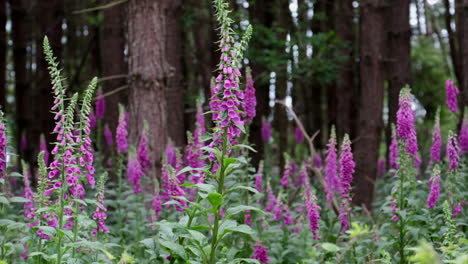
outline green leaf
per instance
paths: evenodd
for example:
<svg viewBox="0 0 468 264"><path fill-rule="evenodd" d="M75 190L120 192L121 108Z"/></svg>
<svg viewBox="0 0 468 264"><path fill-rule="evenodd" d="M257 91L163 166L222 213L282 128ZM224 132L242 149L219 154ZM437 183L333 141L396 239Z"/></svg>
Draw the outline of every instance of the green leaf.
<svg viewBox="0 0 468 264"><path fill-rule="evenodd" d="M254 235L254 230L250 227L247 225L243 224L233 228L225 229L224 233L233 232L243 233L249 235Z"/></svg>
<svg viewBox="0 0 468 264"><path fill-rule="evenodd" d="M322 248L329 252L336 252L340 250L341 248L337 246L336 245L331 243L326 242L321 244Z"/></svg>
<svg viewBox="0 0 468 264"><path fill-rule="evenodd" d="M209 193L207 198L210 203L213 207L213 208L217 208L223 203L223 199L222 195L216 192L212 192L214 193Z"/></svg>
<svg viewBox="0 0 468 264"><path fill-rule="evenodd" d="M23 176L23 175L17 172L12 172L10 175L10 177L18 177L22 178Z"/></svg>
<svg viewBox="0 0 468 264"><path fill-rule="evenodd" d="M226 193L227 193L237 190L242 189L247 190L254 193L254 194L258 194L259 192L254 188L247 186L237 186L233 187L227 190Z"/></svg>
<svg viewBox="0 0 468 264"><path fill-rule="evenodd" d="M223 160L223 164L226 169L230 164L237 162L236 161L238 160L234 158L224 158Z"/></svg>
<svg viewBox="0 0 468 264"><path fill-rule="evenodd" d="M6 197L2 196L0 196L0 203L8 205L10 203L8 199Z"/></svg>
<svg viewBox="0 0 468 264"><path fill-rule="evenodd" d="M49 236L54 236L56 233L56 229L52 227L48 226L38 226L37 228L43 232L45 234Z"/></svg>
<svg viewBox="0 0 468 264"><path fill-rule="evenodd" d="M198 170L198 168L193 168L188 166L182 169L178 172L177 172L176 176L178 176L187 172L194 171L194 170Z"/></svg>
<svg viewBox="0 0 468 264"><path fill-rule="evenodd" d="M250 146L243 144L238 144L232 147L233 149L240 148L245 148L253 152L257 152L255 149Z"/></svg>
<svg viewBox="0 0 468 264"><path fill-rule="evenodd" d="M30 202L30 200L23 197L15 196L17 197L12 197L10 198L10 202L17 203L23 203Z"/></svg>
<svg viewBox="0 0 468 264"><path fill-rule="evenodd" d="M260 209L252 206L240 205L238 206L237 206L227 209L226 213L228 214L226 215L234 215L247 210L257 211L263 213L265 213Z"/></svg>
<svg viewBox="0 0 468 264"><path fill-rule="evenodd" d="M159 241L162 246L165 247L170 250L175 254L179 256L185 260L187 259L187 256L185 251L183 247L176 243L169 241L160 239Z"/></svg>

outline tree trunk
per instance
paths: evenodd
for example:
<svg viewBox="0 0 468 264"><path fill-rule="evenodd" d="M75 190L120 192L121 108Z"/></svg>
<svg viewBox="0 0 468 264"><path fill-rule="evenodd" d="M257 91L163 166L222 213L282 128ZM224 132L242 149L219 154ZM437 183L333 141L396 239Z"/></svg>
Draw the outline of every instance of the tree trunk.
<svg viewBox="0 0 468 264"><path fill-rule="evenodd" d="M458 2L457 9L458 20L457 21L457 32L460 50L459 49L460 61L460 79L459 81L460 85L460 89L462 92L463 104L464 108L468 106L468 0L462 0Z"/></svg>
<svg viewBox="0 0 468 264"><path fill-rule="evenodd" d="M386 10L386 28L388 29L387 33L387 51L386 68L388 84L388 103L389 111L388 124L386 130L386 138L387 146L390 146L391 136L391 124L396 124L396 113L398 110L398 99L400 91L405 85L410 83L411 78L410 55L410 41L411 31L409 21L409 12L410 0L393 0Z"/></svg>
<svg viewBox="0 0 468 264"><path fill-rule="evenodd" d="M168 136L179 132L169 130L169 124L178 120L168 120L168 111L174 111L173 106L169 107L167 99L173 97L167 95L168 91L176 85L174 73L177 73L177 65L173 65L179 58L177 43L170 43L177 37L172 35L180 32L169 32L177 28L171 28L174 22L171 16L176 16L181 1L129 0L128 15L129 61L129 79L130 87L129 91L130 131L130 142L136 145L145 119L148 123L150 134L148 140L150 156L157 162L161 159L161 155L165 148ZM153 167L149 175L154 175L156 171Z"/></svg>
<svg viewBox="0 0 468 264"><path fill-rule="evenodd" d="M125 30L124 13L125 5L121 4L104 10L103 12L104 20L101 29L101 66L103 77L116 77L103 82L103 93L109 93L118 89L123 89L106 97L106 109L104 119L104 123L107 124L113 133L116 131L118 120L118 103L126 104L127 94L127 89L124 89L127 84L125 74L126 76L128 70L125 58L124 50L125 48ZM114 0L110 0L106 2L111 2Z"/></svg>
<svg viewBox="0 0 468 264"><path fill-rule="evenodd" d="M62 33L62 24L64 17L64 9L62 0L36 1L36 23L38 26L38 31L36 39L36 62L37 66L36 77L36 87L34 88L33 97L37 103L34 104L35 121L34 119L31 135L31 143L35 145L39 143L39 135L44 134L48 143L55 141L55 137L52 133L54 126L54 121L53 116L50 111L53 104L52 86L43 50L43 37L47 36L55 57L57 57L59 62L61 61L62 47L61 43Z"/></svg>
<svg viewBox="0 0 468 264"><path fill-rule="evenodd" d="M354 27L354 9L352 4L353 0L338 0L336 3L336 7L335 11L338 16L335 16L335 28L337 36L343 42L344 46L340 50L340 55L346 58L340 66L340 70L338 73L338 79L336 85L336 94L337 114L336 119L337 127L337 134L339 138L342 138L345 133L351 134L351 130L353 126L352 106L353 102L352 101L355 93L354 82L354 69L353 71L355 34Z"/></svg>
<svg viewBox="0 0 468 264"><path fill-rule="evenodd" d="M262 118L266 118L270 115L269 98L270 71L264 62L256 58L261 56L261 52L270 48L269 43L265 39L264 31L260 30L263 27L271 30L274 18L273 13L273 7L274 1L268 0L257 0L249 3L249 11L250 21L253 27L259 29L254 29L251 41L250 42L250 57L253 77L255 82L256 94L257 100L256 115L250 127L250 142L252 142L257 152L252 154L252 163L256 168L264 156L264 146L261 135Z"/></svg>
<svg viewBox="0 0 468 264"><path fill-rule="evenodd" d="M6 60L7 42L7 38L5 26L6 26L7 14L6 0L0 0L0 105L3 111L5 110L6 102Z"/></svg>
<svg viewBox="0 0 468 264"><path fill-rule="evenodd" d="M453 16L450 12L450 1L448 0L444 0L445 14L445 21L446 27L448 34L449 39L450 53L452 61L454 72L459 84L461 83L461 70L460 65L461 63L459 55L459 49L457 45L457 39L454 31L452 27Z"/></svg>
<svg viewBox="0 0 468 264"><path fill-rule="evenodd" d="M275 104L274 111L274 119L273 126L276 132L278 132L279 138L278 146L279 164L281 171L283 170L285 163L284 154L287 150L288 130L288 120L286 111L282 105ZM285 49L288 44L286 42L288 31L292 22L289 7L289 1L285 0L278 0L277 3L277 11L278 9L277 18L278 24L276 30L277 39L280 43L284 43L284 45L278 45L278 54L286 53ZM283 62L281 67L277 69L276 74L275 96L277 100L283 100L287 97L288 75L286 64L288 64L288 59Z"/></svg>
<svg viewBox="0 0 468 264"><path fill-rule="evenodd" d="M361 21L360 30L361 34L360 45L360 53L361 58L360 62L361 86L361 97L359 113L359 126L358 137L354 145L356 160L356 175L354 179L355 187L355 197L353 201L355 204L365 206L370 209L372 204L374 187L374 183L377 173L378 151L381 131L383 126L382 115L384 88L384 69L383 64L385 35L384 26L384 1L380 0L363 0L361 3Z"/></svg>
<svg viewBox="0 0 468 264"><path fill-rule="evenodd" d="M27 11L24 1L20 0L18 1L11 1L10 5L11 7L12 34L13 48L13 65L15 73L15 96L16 108L17 140L18 147L20 145L21 137L24 134L28 139L29 134L27 130L31 124L31 113L30 109L31 105L30 98L30 89L28 81L27 56ZM30 162L31 155L19 152L22 158ZM37 144L40 142L35 142L32 144Z"/></svg>
<svg viewBox="0 0 468 264"><path fill-rule="evenodd" d="M172 1L163 0L162 2L167 2L162 5L167 5L165 11L165 19L164 24L166 33L164 43L166 57L166 61L169 66L169 75L167 75L166 84L166 94L168 117L168 131L171 131L168 135L177 147L182 147L185 143L184 105L183 95L182 74L182 52L181 39L182 35L181 26L181 5L182 1L178 0L170 0Z"/></svg>

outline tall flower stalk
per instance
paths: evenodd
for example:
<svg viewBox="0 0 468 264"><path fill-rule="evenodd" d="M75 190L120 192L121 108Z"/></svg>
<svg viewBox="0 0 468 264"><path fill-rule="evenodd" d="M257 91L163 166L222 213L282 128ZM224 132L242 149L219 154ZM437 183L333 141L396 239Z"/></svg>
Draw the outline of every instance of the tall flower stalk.
<svg viewBox="0 0 468 264"><path fill-rule="evenodd" d="M457 88L452 80L446 80L445 88L446 90L446 102L449 109L451 111L454 113L458 111L458 102L457 97L459 93L459 89Z"/></svg>
<svg viewBox="0 0 468 264"><path fill-rule="evenodd" d="M466 107L464 113L463 119L460 130L459 137L460 148L463 154L467 152L468 150L468 107Z"/></svg>
<svg viewBox="0 0 468 264"><path fill-rule="evenodd" d="M418 146L416 130L416 124L415 113L412 108L413 100L413 96L409 88L406 87L401 90L399 98L399 108L397 112L397 132L398 136L404 144L407 153L412 157L414 162L414 166L417 167L420 163L420 159L418 156Z"/></svg>
<svg viewBox="0 0 468 264"><path fill-rule="evenodd" d="M351 148L351 142L347 133L344 138L341 146L340 163L340 191L342 200L339 217L342 224L342 232L345 232L350 227L350 223L348 218L351 210L351 201L352 203L351 193L352 189L351 184L355 170L355 165Z"/></svg>
<svg viewBox="0 0 468 264"><path fill-rule="evenodd" d="M431 163L439 163L441 158L441 151L442 141L441 137L440 120L440 108L437 109L437 110L434 127L432 135L433 135L432 139L433 143L430 149L431 155Z"/></svg>
<svg viewBox="0 0 468 264"><path fill-rule="evenodd" d="M6 136L6 129L4 120L3 113L4 112L0 111L0 179L4 179L5 178L6 166L7 159L6 152L6 147L7 143Z"/></svg>
<svg viewBox="0 0 468 264"><path fill-rule="evenodd" d="M339 180L337 175L338 171L337 154L337 143L335 129L333 125L331 132L329 140L327 146L327 150L325 170L325 180L326 184L325 188L326 198L327 204L331 201L333 197L335 192L339 192Z"/></svg>

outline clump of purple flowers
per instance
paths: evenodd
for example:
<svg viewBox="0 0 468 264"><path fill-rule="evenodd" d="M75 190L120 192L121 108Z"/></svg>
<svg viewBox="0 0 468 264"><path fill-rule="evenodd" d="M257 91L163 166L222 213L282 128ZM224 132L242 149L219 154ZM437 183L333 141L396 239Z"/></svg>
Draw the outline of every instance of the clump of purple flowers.
<svg viewBox="0 0 468 264"><path fill-rule="evenodd" d="M351 195L351 191L352 189L351 184L355 170L355 165L351 148L351 142L348 135L346 134L343 141L341 148L340 163L340 184L341 188L340 188L342 200L339 217L342 224L342 232L346 231L350 225L348 218L348 216L351 210L351 204L352 200Z"/></svg>
<svg viewBox="0 0 468 264"><path fill-rule="evenodd" d="M148 132L148 127L146 122L144 122L144 126L141 134L137 152L138 156L138 160L144 172L148 172L149 170L150 165L151 161L149 157L148 150L148 140L147 136Z"/></svg>
<svg viewBox="0 0 468 264"><path fill-rule="evenodd" d="M459 135L460 146L462 153L466 153L468 150L468 108L465 108L464 115Z"/></svg>
<svg viewBox="0 0 468 264"><path fill-rule="evenodd" d="M97 99L95 105L95 118L98 120L102 119L104 117L106 104L104 95L103 94L101 89L99 89L97 95Z"/></svg>
<svg viewBox="0 0 468 264"><path fill-rule="evenodd" d="M262 125L261 130L262 139L264 142L268 142L271 138L271 125L267 120L263 119L262 121Z"/></svg>
<svg viewBox="0 0 468 264"><path fill-rule="evenodd" d="M400 93L399 102L399 108L397 112L397 132L398 136L403 142L406 148L406 152L411 155L414 161L415 166L420 163L418 156L418 146L416 130L416 126L415 113L412 108L413 98L409 88L403 88Z"/></svg>
<svg viewBox="0 0 468 264"><path fill-rule="evenodd" d="M396 206L396 201L392 195L390 203L390 209L392 213L392 217L391 220L395 222L397 222L399 220L397 207Z"/></svg>
<svg viewBox="0 0 468 264"><path fill-rule="evenodd" d="M292 163L289 157L285 154L286 163L285 164L284 169L283 176L281 179L281 184L283 188L287 188L289 185L289 178L291 177L292 169Z"/></svg>
<svg viewBox="0 0 468 264"><path fill-rule="evenodd" d="M7 142L6 137L6 130L3 118L3 112L0 111L0 179L2 179L5 177L6 167L6 146Z"/></svg>
<svg viewBox="0 0 468 264"><path fill-rule="evenodd" d="M128 136L127 125L127 120L126 116L127 116L126 112L123 106L119 104L119 120L118 125L116 131L116 135L117 153L123 153L127 151L128 147L127 136Z"/></svg>
<svg viewBox="0 0 468 264"><path fill-rule="evenodd" d="M97 191L96 197L98 204L98 205L95 212L92 217L97 223L97 228L92 231L92 235L95 236L100 232L109 232L109 230L105 223L106 217L107 219L107 213L106 215L107 210L104 204L104 197L105 183L107 176L107 174L103 174L99 180L98 189L98 193Z"/></svg>
<svg viewBox="0 0 468 264"><path fill-rule="evenodd" d="M459 89L455 86L454 82L450 80L446 80L445 88L446 90L446 99L447 105L450 111L451 111L454 113L458 111L458 106L457 96L459 93Z"/></svg>
<svg viewBox="0 0 468 264"><path fill-rule="evenodd" d="M109 146L109 147L113 145L113 137L112 132L109 127L108 124L105 124L104 129L104 136L107 146Z"/></svg>
<svg viewBox="0 0 468 264"><path fill-rule="evenodd" d="M253 246L255 247L254 250L252 258L257 260L261 263L267 263L271 260L270 259L268 256L268 252L266 247L264 246L259 242L258 242Z"/></svg>
<svg viewBox="0 0 468 264"><path fill-rule="evenodd" d="M133 189L135 194L141 192L141 179L143 176L143 170L141 165L138 159L137 152L136 154L134 148L131 148L129 152L127 171L128 181L133 185Z"/></svg>
<svg viewBox="0 0 468 264"><path fill-rule="evenodd" d="M391 142L391 143L389 147L389 165L390 169L399 169L398 160L398 143L396 133L395 125L393 124L392 123Z"/></svg>
<svg viewBox="0 0 468 264"><path fill-rule="evenodd" d="M327 203L331 201L334 195L334 192L340 190L338 177L337 176L338 169L337 158L337 143L335 129L336 128L332 127L330 137L327 146L327 150L325 170L325 180L326 186L325 190Z"/></svg>
<svg viewBox="0 0 468 264"><path fill-rule="evenodd" d="M458 168L460 160L460 155L459 157L460 149L460 148L458 144L457 136L450 131L447 142L446 151L449 162L448 171L450 172Z"/></svg>
<svg viewBox="0 0 468 264"><path fill-rule="evenodd" d="M320 216L319 212L322 208L316 203L317 199L313 193L312 194L312 189L310 185L308 180L306 181L305 182L305 193L303 197L305 204L306 211L308 220L309 220L309 227L312 233L314 239L319 240L320 240L320 236L318 235L318 231L320 227L319 224Z"/></svg>
<svg viewBox="0 0 468 264"><path fill-rule="evenodd" d="M253 80L251 71L249 67L247 67L246 70L246 88L244 92L245 96L245 98L243 102L244 113L244 117L246 118L248 122L252 122L253 119L256 115L256 105L257 105L255 93L256 93Z"/></svg>
<svg viewBox="0 0 468 264"><path fill-rule="evenodd" d="M162 182L161 197L164 202L166 202L174 199L180 203L180 205L175 205L176 211L182 211L187 205L186 201L181 199L173 198L174 196L178 196L182 197L185 196L185 192L179 185L178 179L175 175L174 168L168 164L166 157L164 155L161 171L162 172L161 177Z"/></svg>
<svg viewBox="0 0 468 264"><path fill-rule="evenodd" d="M433 143L430 149L431 155L431 163L439 163L441 158L441 147L442 145L440 123L440 111L438 108L435 121L434 128L432 135L432 139Z"/></svg>
<svg viewBox="0 0 468 264"><path fill-rule="evenodd" d="M439 198L440 192L440 179L441 181L440 174L440 170L438 166L439 165L436 165L433 170L433 174L430 180L430 193L427 199L427 207L429 208L433 208L437 202Z"/></svg>

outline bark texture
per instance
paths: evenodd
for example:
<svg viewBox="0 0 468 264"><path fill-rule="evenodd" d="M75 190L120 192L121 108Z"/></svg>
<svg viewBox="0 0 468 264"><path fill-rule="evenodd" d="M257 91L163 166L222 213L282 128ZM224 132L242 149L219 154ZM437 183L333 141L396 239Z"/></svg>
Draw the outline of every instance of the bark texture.
<svg viewBox="0 0 468 264"><path fill-rule="evenodd" d="M168 106L168 98L172 98L173 91L169 94L169 89L175 86L177 76L175 76L178 66L174 64L179 55L176 43L169 42L175 38L173 30L173 17L177 15L181 1L171 1L133 0L128 2L129 73L129 106L130 116L129 120L130 134L130 143L137 144L144 121L148 122L150 134L148 140L150 157L156 161L160 160L169 136L184 132L169 130L174 128L168 124L178 121L169 118L167 113L174 110L174 106ZM153 166L150 175L154 175L155 171Z"/></svg>
<svg viewBox="0 0 468 264"><path fill-rule="evenodd" d="M356 176L354 177L355 189L355 197L352 201L358 205L362 205L371 208L373 199L374 183L377 173L378 149L380 141L380 136L383 126L382 115L384 88L384 65L383 67L385 34L384 27L384 1L378 0L363 0L361 3L361 23L360 27L361 31L360 50L361 98L359 112L359 126L358 137L355 141L354 145L356 162Z"/></svg>

